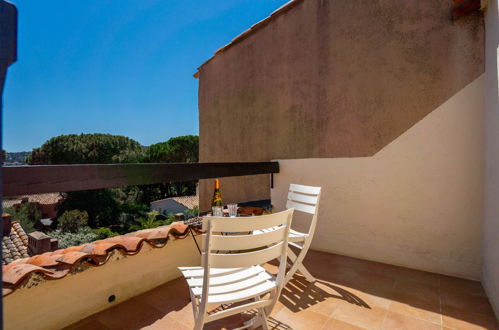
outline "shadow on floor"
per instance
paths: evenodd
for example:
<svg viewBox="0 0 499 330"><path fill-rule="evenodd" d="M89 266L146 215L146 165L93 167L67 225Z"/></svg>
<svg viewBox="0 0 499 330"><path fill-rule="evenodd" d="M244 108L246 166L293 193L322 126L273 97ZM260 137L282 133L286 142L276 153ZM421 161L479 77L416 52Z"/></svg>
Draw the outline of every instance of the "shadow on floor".
<svg viewBox="0 0 499 330"><path fill-rule="evenodd" d="M331 298L343 300L347 302L361 307L370 308L368 304L359 297L345 289L327 282L319 280L315 283L311 283L305 280L304 276L295 275L282 290L279 301L292 312L297 312L308 308ZM320 283L335 291L337 294L329 293L317 286L316 283Z"/></svg>

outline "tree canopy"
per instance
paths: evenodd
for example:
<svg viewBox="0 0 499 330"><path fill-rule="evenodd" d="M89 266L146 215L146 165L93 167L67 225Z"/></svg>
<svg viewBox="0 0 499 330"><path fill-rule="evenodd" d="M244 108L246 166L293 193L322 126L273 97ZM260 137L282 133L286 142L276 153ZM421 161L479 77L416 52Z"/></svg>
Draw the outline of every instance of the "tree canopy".
<svg viewBox="0 0 499 330"><path fill-rule="evenodd" d="M154 144L147 149L147 157L149 162L173 163L184 162L198 162L199 156L199 136L188 135L186 136L181 136L170 138L168 141Z"/></svg>
<svg viewBox="0 0 499 330"><path fill-rule="evenodd" d="M27 163L32 165L53 164L95 164L129 162L134 162L141 158L141 154L143 147L136 141L127 137L107 134L71 134L69 135L63 135L52 138L45 142L41 147L33 149L26 159Z"/></svg>

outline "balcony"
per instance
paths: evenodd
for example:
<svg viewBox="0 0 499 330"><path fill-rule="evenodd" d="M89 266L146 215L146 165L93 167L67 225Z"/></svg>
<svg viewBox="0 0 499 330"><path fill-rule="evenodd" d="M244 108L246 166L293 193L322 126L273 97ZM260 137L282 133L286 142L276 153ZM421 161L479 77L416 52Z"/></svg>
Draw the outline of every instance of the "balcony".
<svg viewBox="0 0 499 330"><path fill-rule="evenodd" d="M497 68L497 1L452 1L388 2L296 1L292 1L223 47L195 73L199 80L200 164L128 164L4 167L2 175L4 196L74 191L193 180L200 180L201 209L207 209L211 187L204 179L222 178L225 202L246 202L270 198L277 210L283 209L289 183L323 186L322 202L312 247L303 263L319 280L309 284L298 274L287 284L269 322L273 329L499 329L499 256L497 192L499 186ZM195 238L182 222L166 226L140 231L17 260L3 268L3 312L5 329L192 329L193 319L187 287L176 267L200 264ZM8 53L0 67L0 93L3 88L6 67L15 61L15 33L11 33ZM252 316L245 314L211 323L207 328L233 329ZM300 231L308 224L297 214L292 225ZM9 15L14 28L16 15Z"/></svg>
<svg viewBox="0 0 499 330"><path fill-rule="evenodd" d="M498 325L489 303L479 282L470 281L441 275L326 253L313 251L308 254L305 264L319 280L315 283L309 283L297 274L283 290L280 300L272 314L269 326L274 329L491 329L497 329ZM175 279L117 305L89 317L67 328L72 330L95 329L191 329L194 324L187 286L183 279ZM239 327L245 321L252 317L248 313L211 323L206 329L230 329ZM269 270L277 270L274 265L266 265Z"/></svg>
<svg viewBox="0 0 499 330"><path fill-rule="evenodd" d="M145 230L19 260L4 267L4 301L5 325L7 329L55 328L94 329L190 328L194 324L187 286L177 270L178 266L199 265L200 259L193 237L182 222L167 226ZM279 303L272 314L271 325L276 329L324 328L413 329L498 329L498 324L485 292L479 282L324 252L310 251L304 264L320 280L310 284L297 274L284 289ZM98 188L134 183L172 180L171 173L177 178L204 178L217 176L260 175L277 175L272 194L278 205L279 191L285 183L281 179L278 163L203 164L90 165L14 167L5 169L4 190L8 193L29 193L80 188ZM236 328L251 316L244 314L240 316L224 319L211 324L208 328ZM318 232L316 245L325 243ZM319 228L328 217L321 215ZM275 265L266 265L271 272L276 270ZM185 169L179 173L167 169L179 169ZM126 170L127 167L137 167L134 171ZM108 171L114 167L117 171Z"/></svg>

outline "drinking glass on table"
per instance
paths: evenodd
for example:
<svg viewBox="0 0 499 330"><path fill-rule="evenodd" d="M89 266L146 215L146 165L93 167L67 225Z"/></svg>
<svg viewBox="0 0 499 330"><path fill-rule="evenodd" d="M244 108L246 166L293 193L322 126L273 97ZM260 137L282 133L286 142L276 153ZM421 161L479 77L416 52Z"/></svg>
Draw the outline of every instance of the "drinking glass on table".
<svg viewBox="0 0 499 330"><path fill-rule="evenodd" d="M230 217L236 217L237 215L237 211L238 205L235 203L231 204L229 204L227 205L228 211Z"/></svg>
<svg viewBox="0 0 499 330"><path fill-rule="evenodd" d="M212 209L212 215L216 217L222 217L223 215L223 207L221 206L213 206Z"/></svg>

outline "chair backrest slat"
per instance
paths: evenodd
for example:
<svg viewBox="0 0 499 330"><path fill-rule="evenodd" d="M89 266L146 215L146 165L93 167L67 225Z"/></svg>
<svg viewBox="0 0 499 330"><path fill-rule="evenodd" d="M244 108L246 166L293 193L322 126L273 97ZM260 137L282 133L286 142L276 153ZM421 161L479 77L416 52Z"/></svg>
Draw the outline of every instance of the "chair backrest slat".
<svg viewBox="0 0 499 330"><path fill-rule="evenodd" d="M289 209L284 211L268 215L242 218L238 217L234 218L218 217L207 217L207 232L204 238L204 242L203 265L208 268L226 268L245 267L263 264L278 257L285 258L287 249L288 237L294 209ZM281 260L285 265L285 260Z"/></svg>
<svg viewBox="0 0 499 330"><path fill-rule="evenodd" d="M282 246L283 242L277 244L267 248L256 251L243 253L225 254L211 254L209 263L210 267L219 268L246 267L263 264L278 257L282 254L283 250Z"/></svg>
<svg viewBox="0 0 499 330"><path fill-rule="evenodd" d="M304 204L288 200L286 206L288 208L294 208L295 210L311 214L315 214L315 206Z"/></svg>
<svg viewBox="0 0 499 330"><path fill-rule="evenodd" d="M307 195L291 192L289 192L288 195L288 200L290 200L303 203L311 204L315 205L318 201L318 197L317 195L315 196Z"/></svg>
<svg viewBox="0 0 499 330"><path fill-rule="evenodd" d="M234 218L222 217L208 217L209 221L211 221L212 231L215 232L247 232L255 230L261 230L281 225L286 223L287 215L278 215L281 213L272 214L259 216L255 217L238 217Z"/></svg>
<svg viewBox="0 0 499 330"><path fill-rule="evenodd" d="M258 233L259 234L237 235L212 235L211 238L210 246L212 250L248 250L271 245L283 240L283 233L287 228L284 226L280 226L271 231ZM207 239L207 235L205 233L202 240Z"/></svg>
<svg viewBox="0 0 499 330"><path fill-rule="evenodd" d="M321 187L306 186L302 185L294 184L290 184L289 190L295 192L301 193L303 194L318 195L321 191Z"/></svg>

